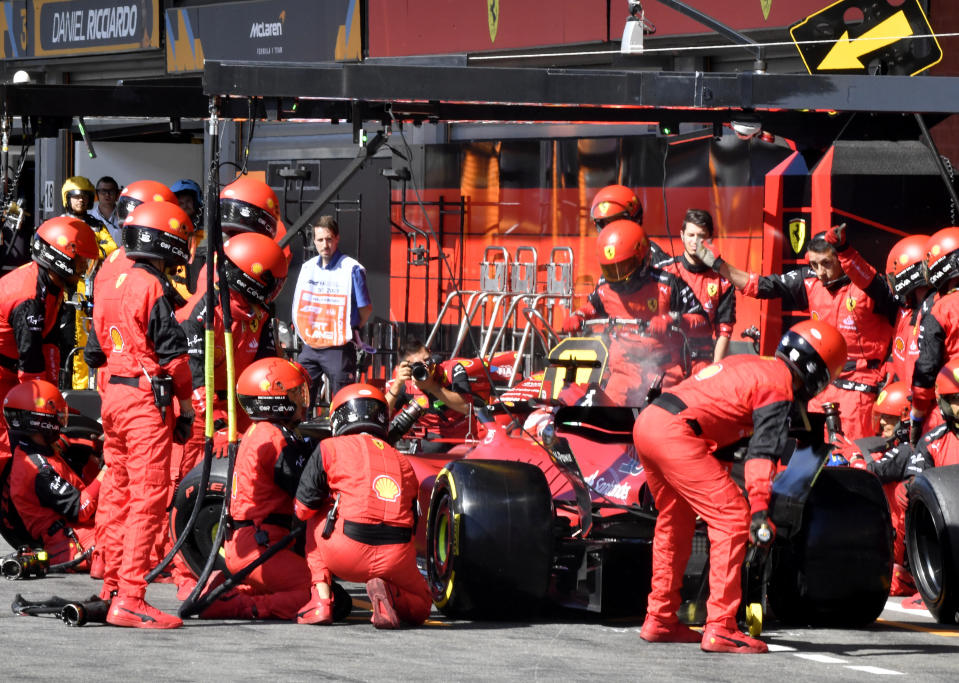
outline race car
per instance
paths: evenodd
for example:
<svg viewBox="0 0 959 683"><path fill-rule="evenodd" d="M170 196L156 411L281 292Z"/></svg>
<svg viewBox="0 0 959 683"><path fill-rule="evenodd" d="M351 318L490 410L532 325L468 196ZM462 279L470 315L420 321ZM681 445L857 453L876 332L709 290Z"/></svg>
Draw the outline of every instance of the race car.
<svg viewBox="0 0 959 683"><path fill-rule="evenodd" d="M452 618L532 617L548 604L606 615L643 615L649 584L652 542L656 513L631 437L637 409L609 405L602 390L606 343L602 336L563 340L550 354L550 365L540 383L540 395L534 400L513 400L509 392L479 415L485 429L478 441L460 444L446 454L408 454L420 482L420 507L426 513L417 530L417 548L438 609ZM892 571L892 536L888 506L877 477L855 468L823 468L830 449L823 441L823 422L814 420L798 431L781 461L787 465L774 482L771 516L779 532L768 554L750 553L744 574L750 629L757 633L767 612L783 623L859 626L874 621L886 604ZM185 548L192 565L205 558L226 480L225 466L215 464L201 518L212 522L198 524ZM704 614L708 547L705 533L699 532L686 574L687 617L694 622ZM189 500L196 487L196 470L183 483L174 503L173 526L189 512ZM519 383L516 396L530 389Z"/></svg>

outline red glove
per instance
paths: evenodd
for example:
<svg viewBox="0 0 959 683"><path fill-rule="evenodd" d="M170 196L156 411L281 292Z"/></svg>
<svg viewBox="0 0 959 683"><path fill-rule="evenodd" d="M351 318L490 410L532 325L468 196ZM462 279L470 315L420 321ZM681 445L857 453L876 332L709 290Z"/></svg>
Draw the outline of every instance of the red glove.
<svg viewBox="0 0 959 683"><path fill-rule="evenodd" d="M649 335L655 337L664 337L668 334L670 325L674 322L672 317L668 314L662 314L653 317L648 321L646 329Z"/></svg>
<svg viewBox="0 0 959 683"><path fill-rule="evenodd" d="M824 237L825 241L834 247L837 251L841 251L846 248L847 244L845 233L846 224L844 223L832 227L825 232Z"/></svg>
<svg viewBox="0 0 959 683"><path fill-rule="evenodd" d="M206 407L206 396L205 387L199 387L194 389L191 395L191 402L197 418L204 418Z"/></svg>
<svg viewBox="0 0 959 683"><path fill-rule="evenodd" d="M584 320L583 314L577 311L571 314L565 321L562 328L564 332L571 334L578 332L581 330Z"/></svg>

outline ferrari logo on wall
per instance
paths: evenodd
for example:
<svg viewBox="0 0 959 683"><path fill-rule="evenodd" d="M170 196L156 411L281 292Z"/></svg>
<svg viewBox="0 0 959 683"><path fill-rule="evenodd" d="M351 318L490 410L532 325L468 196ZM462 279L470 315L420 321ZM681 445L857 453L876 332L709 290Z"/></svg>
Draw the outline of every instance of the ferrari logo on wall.
<svg viewBox="0 0 959 683"><path fill-rule="evenodd" d="M806 232L806 223L804 218L790 220L788 227L790 243L793 250L797 255L801 252L805 244Z"/></svg>
<svg viewBox="0 0 959 683"><path fill-rule="evenodd" d="M772 0L760 0L760 3L763 14L764 20L768 20L769 15L771 8Z"/></svg>
<svg viewBox="0 0 959 683"><path fill-rule="evenodd" d="M488 21L490 41L494 43L497 34L500 9L500 0L486 0L488 12Z"/></svg>

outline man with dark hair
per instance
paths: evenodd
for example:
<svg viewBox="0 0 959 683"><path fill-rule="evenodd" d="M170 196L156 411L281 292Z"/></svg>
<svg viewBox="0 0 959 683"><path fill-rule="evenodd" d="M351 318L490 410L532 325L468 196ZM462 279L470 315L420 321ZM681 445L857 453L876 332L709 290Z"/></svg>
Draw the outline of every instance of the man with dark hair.
<svg viewBox="0 0 959 683"><path fill-rule="evenodd" d="M735 301L735 290L729 281L707 266L696 254L698 242L713 237L714 232L712 216L708 211L692 208L687 210L680 234L684 249L683 253L660 264L659 267L678 276L690 287L709 318L709 326L689 336L693 361L693 372L710 363L719 361L726 355L736 318Z"/></svg>
<svg viewBox="0 0 959 683"><path fill-rule="evenodd" d="M788 309L809 311L810 318L830 323L840 331L848 347L848 359L839 378L808 407L812 412L822 412L821 403L837 402L845 435L852 440L872 435L871 409L883 379L883 368L888 356L892 333L892 323L898 311L898 302L881 275L846 241L844 224L812 237L807 248L808 264L788 273L761 276L738 269L722 259L712 240L700 241L696 253L704 263L725 277L746 296L763 299L780 298Z"/></svg>
<svg viewBox="0 0 959 683"><path fill-rule="evenodd" d="M367 321L372 311L372 303L367 286L365 268L356 260L343 254L338 248L340 239L338 223L331 215L323 215L313 227L314 242L318 255L303 264L298 277L293 299L293 318L296 331L305 344L297 360L308 370L312 380L311 394L314 403L321 375L325 372L329 379L331 396L344 386L356 380L356 347L354 340L358 331Z"/></svg>
<svg viewBox="0 0 959 683"><path fill-rule="evenodd" d="M116 180L110 176L102 176L95 184L96 202L90 210L89 214L100 221L107 229L115 244L120 246L121 242L120 233L121 229L119 217L116 212L116 206L119 195L119 186Z"/></svg>
<svg viewBox="0 0 959 683"><path fill-rule="evenodd" d="M425 435L420 444L422 452L433 453L447 451L471 433L476 433L474 420L470 415L470 404L483 403L489 399L489 383L478 362L473 363L478 372L472 378L462 362L455 359L441 363L435 363L427 346L418 338L408 337L399 351L400 363L396 369L394 378L388 385L385 397L391 413L415 399L427 409L419 421L419 426L425 430Z"/></svg>

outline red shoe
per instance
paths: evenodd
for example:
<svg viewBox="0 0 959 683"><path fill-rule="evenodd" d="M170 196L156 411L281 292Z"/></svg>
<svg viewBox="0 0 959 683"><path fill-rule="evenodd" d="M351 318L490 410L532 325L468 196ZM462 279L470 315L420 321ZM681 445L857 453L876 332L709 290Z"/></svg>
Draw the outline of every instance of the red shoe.
<svg viewBox="0 0 959 683"><path fill-rule="evenodd" d="M912 575L906 568L899 564L894 564L890 592L890 596L913 596L916 592L916 587Z"/></svg>
<svg viewBox="0 0 959 683"><path fill-rule="evenodd" d="M673 623L666 623L648 614L640 631L640 637L647 642L665 642L698 643L702 642L702 634L677 621Z"/></svg>
<svg viewBox="0 0 959 683"><path fill-rule="evenodd" d="M920 593L916 592L912 597L907 598L902 601L901 606L906 609L923 610L927 609L922 598Z"/></svg>
<svg viewBox="0 0 959 683"><path fill-rule="evenodd" d="M384 579L374 578L366 582L366 590L371 602L372 613L371 622L377 629L395 629L399 627L400 621L394 607L392 594Z"/></svg>
<svg viewBox="0 0 959 683"><path fill-rule="evenodd" d="M163 612L149 604L142 598L117 596L112 600L106 620L109 624L122 627L157 629L168 629L181 627L183 623L180 618Z"/></svg>
<svg viewBox="0 0 959 683"><path fill-rule="evenodd" d="M311 600L297 611L297 624L320 624L324 625L333 623L333 600L332 596L326 599L320 598L314 585L311 590Z"/></svg>
<svg viewBox="0 0 959 683"><path fill-rule="evenodd" d="M730 630L718 624L707 624L704 630L701 645L703 651L710 652L756 654L768 652L768 646L762 641L735 630Z"/></svg>
<svg viewBox="0 0 959 683"><path fill-rule="evenodd" d="M105 564L102 553L94 551L89 572L90 578L98 580L102 580L105 572Z"/></svg>

